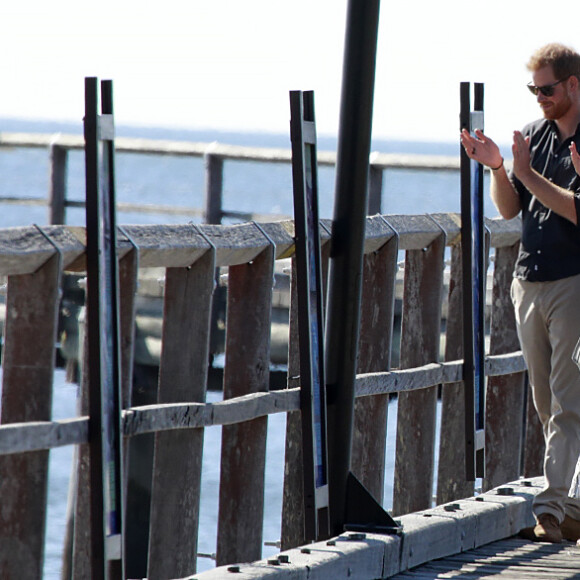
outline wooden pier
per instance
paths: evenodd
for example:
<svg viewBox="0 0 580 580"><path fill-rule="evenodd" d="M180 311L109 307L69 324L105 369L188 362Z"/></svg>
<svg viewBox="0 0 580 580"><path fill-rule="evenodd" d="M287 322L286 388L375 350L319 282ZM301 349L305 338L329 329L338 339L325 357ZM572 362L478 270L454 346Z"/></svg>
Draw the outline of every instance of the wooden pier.
<svg viewBox="0 0 580 580"><path fill-rule="evenodd" d="M287 412L286 462L281 537L282 551L303 546L298 359L295 310L291 307L287 390L269 390L270 315L274 261L293 257L294 246L292 221L237 225L125 226L118 230L118 257L122 284L121 307L123 330L123 430L126 441L126 463L131 473L132 445L142 435L155 434L155 454L150 477L152 486L147 544L126 550L129 577L138 577L130 567L142 569L148 578L181 578L195 574L200 494L202 444L205 427L222 425L221 477L217 545L217 566L231 566L261 559L263 539L265 453L267 415ZM362 312L353 471L377 499L382 499L388 399L398 395L397 450L393 507L395 517L431 509L433 482L437 476L437 505L473 497L473 485L464 482L461 332L459 217L453 214L410 216L376 216L367 218ZM63 445L77 445L76 489L64 577L87 578L91 556L86 497L90 484L87 445L90 441L90 422L83 393L79 416L58 422L50 419L56 331L62 272L85 272L85 228L50 226L0 229L0 275L7 278L0 441L0 474L3 520L0 529L0 568L6 578L41 578L44 552L48 450ZM483 483L483 491L541 473L541 431L526 407L525 366L518 348L508 287L519 238L519 221L488 220L493 262L490 343L487 359L487 475ZM135 407L132 379L136 285L140 267L165 268L162 346L158 387L151 405ZM211 302L216 268L228 268L228 301L223 403L206 404L206 395ZM399 368L391 368L393 300L399 252L405 256ZM447 250L451 255L445 361L439 358L443 269ZM439 391L442 399L441 442L438 474L434 473L435 414ZM327 265L331 223L322 220L320 230L324 260ZM511 523L510 534L530 519L528 500ZM131 496L125 493L127 529L133 519ZM403 542L411 528L403 526Z"/></svg>

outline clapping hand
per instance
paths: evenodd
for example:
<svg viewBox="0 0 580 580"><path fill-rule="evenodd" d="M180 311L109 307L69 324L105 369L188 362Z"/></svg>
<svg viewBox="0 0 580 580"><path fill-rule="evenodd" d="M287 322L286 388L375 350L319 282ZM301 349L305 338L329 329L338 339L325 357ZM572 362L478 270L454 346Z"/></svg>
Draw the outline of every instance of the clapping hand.
<svg viewBox="0 0 580 580"><path fill-rule="evenodd" d="M529 146L529 136L525 138L520 131L514 131L512 150L513 156L513 167L514 173L519 179L523 179L525 173L531 170L531 158Z"/></svg>
<svg viewBox="0 0 580 580"><path fill-rule="evenodd" d="M492 168L499 168L503 161L499 148L492 139L488 138L480 129L475 129L473 136L465 128L461 133L461 142L469 158Z"/></svg>

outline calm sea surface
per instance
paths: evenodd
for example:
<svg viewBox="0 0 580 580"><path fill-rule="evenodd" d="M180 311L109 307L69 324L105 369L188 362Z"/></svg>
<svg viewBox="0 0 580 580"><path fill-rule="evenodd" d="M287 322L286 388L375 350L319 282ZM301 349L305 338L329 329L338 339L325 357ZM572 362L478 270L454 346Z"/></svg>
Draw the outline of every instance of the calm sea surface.
<svg viewBox="0 0 580 580"><path fill-rule="evenodd" d="M125 154L118 154L116 160L117 199L121 202L164 204L201 208L204 204L204 169L202 160ZM234 162L226 162L224 176L224 209L293 215L291 166ZM434 173L392 170L385 173L383 191L383 214L460 212L459 173L448 172ZM68 485L71 468L72 449L65 447L51 451L45 578L57 580L60 576L62 544L64 535ZM0 196L46 198L49 176L48 155L46 150L0 149ZM269 417L266 484L266 507L263 538L265 542L276 542L280 536L285 426L285 416L281 414ZM219 457L221 446L221 431L219 427L206 428L201 505L201 531L198 548L200 553L214 554L217 525L219 478L219 463L212 458ZM117 127L117 136L184 140L253 146L290 148L289 136L281 135L224 133L207 131L201 132ZM372 150L382 152L457 155L459 144L373 141ZM12 205L0 209L0 228L47 223L47 210L43 207L23 207ZM58 419L75 416L77 387L66 383L62 370L55 373L53 417ZM82 125L0 120L0 131L82 134ZM84 200L84 158L81 152L70 152L67 188L70 199ZM319 213L322 218L332 218L335 174L333 168L319 168ZM396 417L396 402L389 407L387 465L384 505L388 510L391 505ZM172 215L118 213L118 224L183 223L191 219ZM67 222L76 225L84 225L84 210L68 209ZM336 139L318 136L318 151L336 150ZM213 567L212 559L198 558L198 572ZM484 212L491 217L497 214L487 198ZM276 553L276 548L264 546L263 557ZM222 393L209 392L208 401L218 400Z"/></svg>

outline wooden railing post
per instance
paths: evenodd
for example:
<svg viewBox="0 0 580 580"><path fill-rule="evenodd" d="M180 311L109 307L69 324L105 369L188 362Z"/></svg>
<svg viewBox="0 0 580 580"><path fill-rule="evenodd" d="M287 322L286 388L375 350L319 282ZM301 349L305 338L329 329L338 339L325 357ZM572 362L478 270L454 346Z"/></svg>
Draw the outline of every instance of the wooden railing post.
<svg viewBox="0 0 580 580"><path fill-rule="evenodd" d="M367 215L372 216L381 213L382 203L383 175L383 167L371 164L369 170L369 185L368 206Z"/></svg>
<svg viewBox="0 0 580 580"><path fill-rule="evenodd" d="M473 495L474 483L466 481L464 382L460 381L443 385L441 395L441 424L439 458L437 488L437 504L446 503ZM445 361L463 360L463 324L462 315L463 299L462 276L462 254L461 241L452 246L448 298L448 305L445 334Z"/></svg>
<svg viewBox="0 0 580 580"><path fill-rule="evenodd" d="M526 380L526 395L527 402L525 422L525 438L523 464L523 471L522 475L525 477L535 477L543 474L543 467L545 448L545 442L542 425L533 403L532 390Z"/></svg>
<svg viewBox="0 0 580 580"><path fill-rule="evenodd" d="M301 411L288 412L286 422L285 461L281 537L281 548L285 550L305 544L304 511L302 439L301 416ZM300 386L300 369L297 292L296 259L292 258L291 292L289 322L289 340L287 388L295 388Z"/></svg>
<svg viewBox="0 0 580 580"><path fill-rule="evenodd" d="M147 577L152 580L182 577L196 573L197 547L201 485L201 475L204 429L161 431L156 434L151 506L151 518ZM166 274L162 352L159 376L159 403L204 402L206 397L209 351L210 318L215 268L215 249L211 248L189 268L167 268Z"/></svg>
<svg viewBox="0 0 580 580"><path fill-rule="evenodd" d="M285 465L283 497L281 541L282 549L289 549L305 543L304 513L302 437L301 416L300 410L287 413L285 449ZM297 291L296 265L293 257L292 264L291 291L289 326L288 382L286 388L300 387L300 381ZM321 241L321 265L324 295L327 289L330 246L328 238L325 243Z"/></svg>
<svg viewBox="0 0 580 580"><path fill-rule="evenodd" d="M388 371L390 366L393 326L398 249L398 237L393 233L393 237L378 250L364 256L361 318L360 325L359 352L357 373ZM352 472L381 505L383 504L387 421L389 398L387 394L355 398L355 420L353 433Z"/></svg>
<svg viewBox="0 0 580 580"><path fill-rule="evenodd" d="M206 181L205 182L205 192L206 196L205 205L205 223L210 224L220 224L222 220L223 174L223 158L217 155L210 153L206 153L204 157Z"/></svg>
<svg viewBox="0 0 580 580"><path fill-rule="evenodd" d="M1 408L2 424L50 420L52 409L52 391L61 269L60 255L56 253L34 273L8 277L5 335L3 350L3 376ZM0 456L0 570L3 578L42 578L43 572L47 499L49 450Z"/></svg>
<svg viewBox="0 0 580 580"><path fill-rule="evenodd" d="M66 223L66 190L68 152L66 148L55 144L51 144L49 152L50 164L50 180L49 203L49 223L52 225L60 225Z"/></svg>
<svg viewBox="0 0 580 580"><path fill-rule="evenodd" d="M133 384L135 324L136 316L136 296L138 284L139 266L139 250L129 238L134 247L119 260L120 316L121 350L122 380L121 388L122 408L126 409L132 406L133 402L132 390ZM129 490L135 488L132 484L140 472L138 462L141 457L139 456L131 462L131 453L133 445L138 438L124 439L124 464L123 471L125 478L124 484L125 504L125 574L131 578L131 572L130 568L135 558L130 532L134 531L136 515L129 507ZM139 510L143 507L136 502ZM120 234L119 241L123 240ZM128 237L123 230L124 235Z"/></svg>
<svg viewBox="0 0 580 580"><path fill-rule="evenodd" d="M68 503L67 526L63 556L63 570L61 576L62 580L72 580L91 576L90 500L90 453L88 444L77 445L74 451ZM122 398L123 406L128 406L131 396L134 339L135 301L139 261L137 248L133 248L119 260L120 292L122 388ZM79 397L77 404L78 415L89 415L88 397L87 340L85 311L83 310L79 325L80 379ZM126 444L125 450L130 446Z"/></svg>
<svg viewBox="0 0 580 580"><path fill-rule="evenodd" d="M220 483L217 549L217 565L261 559L264 504L264 483L267 425L267 416L246 422L224 426L222 433L222 449ZM269 390L270 333L274 248L268 247L249 263L229 267L226 343L226 356L223 391L224 399Z"/></svg>
<svg viewBox="0 0 580 580"><path fill-rule="evenodd" d="M489 377L486 392L486 473L483 482L483 491L487 491L508 481L515 480L520 476L521 458L523 447L523 434L522 423L524 418L525 388L525 373L521 372L515 374ZM490 340L489 355L505 354L519 350L514 310L510 295L513 267L518 254L519 243L510 247L496 248L491 316Z"/></svg>
<svg viewBox="0 0 580 580"><path fill-rule="evenodd" d="M429 508L432 502L437 394L437 386L415 391L398 393L397 437L393 505L393 514L404 514ZM445 236L441 233L427 248L416 250L407 250L405 265L403 311L401 335L401 368L410 368L439 360L441 315L441 303L444 260Z"/></svg>

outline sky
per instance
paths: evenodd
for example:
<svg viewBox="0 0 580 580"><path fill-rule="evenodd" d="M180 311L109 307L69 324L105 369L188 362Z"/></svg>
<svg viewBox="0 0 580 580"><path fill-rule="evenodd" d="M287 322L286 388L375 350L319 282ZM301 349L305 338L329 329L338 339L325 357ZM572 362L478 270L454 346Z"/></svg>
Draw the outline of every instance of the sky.
<svg viewBox="0 0 580 580"><path fill-rule="evenodd" d="M135 0L103 0L94 3L75 0L20 0L0 5L0 118L83 122L85 76L113 80L115 125L281 133L289 133L289 90L314 90L318 135L337 136L339 128L343 52L348 0ZM577 13L563 14L567 6L560 5L557 16L540 0L487 0L483 3L460 0L409 0L393 2L383 0L380 8L373 118L373 138L452 142L458 140L459 82L464 81L485 83L485 132L499 144L511 144L513 130L540 116L535 99L524 86L532 79L525 65L531 53L545 43L558 41L580 50Z"/></svg>

